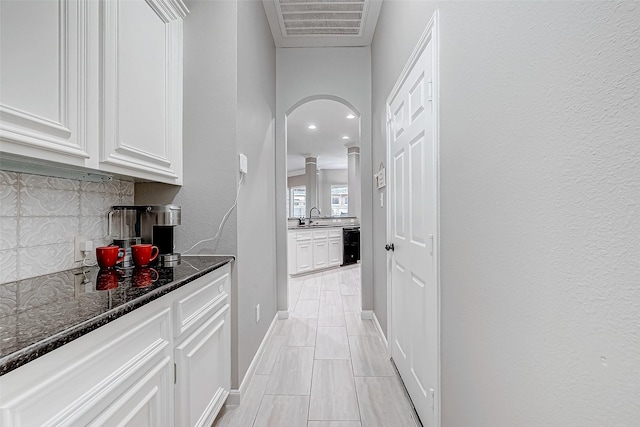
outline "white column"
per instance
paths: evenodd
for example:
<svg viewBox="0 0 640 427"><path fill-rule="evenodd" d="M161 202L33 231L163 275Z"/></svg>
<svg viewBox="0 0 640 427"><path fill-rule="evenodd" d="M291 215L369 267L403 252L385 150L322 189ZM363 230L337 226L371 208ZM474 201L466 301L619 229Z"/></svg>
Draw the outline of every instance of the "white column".
<svg viewBox="0 0 640 427"><path fill-rule="evenodd" d="M361 193L360 170L360 151L359 147L355 146L355 143L348 143L344 145L347 147L348 163L348 212L349 216L354 216L359 218L361 213Z"/></svg>
<svg viewBox="0 0 640 427"><path fill-rule="evenodd" d="M306 157L305 160L306 186L306 215L308 218L310 209L314 207L318 207L317 188L317 157ZM313 215L318 215L315 211Z"/></svg>

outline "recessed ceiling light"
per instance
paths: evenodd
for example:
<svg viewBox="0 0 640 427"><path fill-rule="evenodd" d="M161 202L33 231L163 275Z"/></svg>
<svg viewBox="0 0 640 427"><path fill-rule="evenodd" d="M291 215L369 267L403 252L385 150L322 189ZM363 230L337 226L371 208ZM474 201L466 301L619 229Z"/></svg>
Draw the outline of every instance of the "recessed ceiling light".
<svg viewBox="0 0 640 427"><path fill-rule="evenodd" d="M351 114L350 114L345 117L348 119L354 119L355 117L355 115Z"/></svg>
<svg viewBox="0 0 640 427"><path fill-rule="evenodd" d="M313 130L317 129L316 125L312 124L311 123L308 127L308 129Z"/></svg>
<svg viewBox="0 0 640 427"><path fill-rule="evenodd" d="M350 139L349 136L343 136L342 138L343 140L347 140Z"/></svg>

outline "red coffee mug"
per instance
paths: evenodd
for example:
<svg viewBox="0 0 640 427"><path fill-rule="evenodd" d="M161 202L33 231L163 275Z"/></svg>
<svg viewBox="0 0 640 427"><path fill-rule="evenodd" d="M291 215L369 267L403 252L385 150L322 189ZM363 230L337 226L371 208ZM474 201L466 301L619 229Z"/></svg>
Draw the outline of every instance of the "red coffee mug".
<svg viewBox="0 0 640 427"><path fill-rule="evenodd" d="M96 283L96 290L105 290L114 289L118 287L120 279L121 279L119 270L111 269L101 269L98 273Z"/></svg>
<svg viewBox="0 0 640 427"><path fill-rule="evenodd" d="M131 246L132 256L135 266L142 267L147 266L151 262L157 258L159 251L158 247L150 244L139 244Z"/></svg>
<svg viewBox="0 0 640 427"><path fill-rule="evenodd" d="M99 247L96 248L96 259L100 267L104 269L113 268L117 264L123 261L125 257L126 253L126 249L113 245L109 246ZM122 250L122 255L119 254Z"/></svg>
<svg viewBox="0 0 640 427"><path fill-rule="evenodd" d="M133 274L133 287L141 288L149 286L153 283L158 280L159 274L155 269L148 267L142 267L138 268L135 268Z"/></svg>

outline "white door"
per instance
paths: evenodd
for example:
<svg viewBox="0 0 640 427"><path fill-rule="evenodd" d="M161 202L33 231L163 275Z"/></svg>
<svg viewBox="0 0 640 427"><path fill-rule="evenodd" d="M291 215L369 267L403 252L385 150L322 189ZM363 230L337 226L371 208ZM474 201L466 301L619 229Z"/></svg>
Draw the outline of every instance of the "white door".
<svg viewBox="0 0 640 427"><path fill-rule="evenodd" d="M390 256L391 299L390 352L424 426L437 425L438 361L438 310L437 261L434 250L437 227L437 105L433 93L437 57L434 53L433 30L432 25L411 58L388 100L388 189L389 239L393 246Z"/></svg>

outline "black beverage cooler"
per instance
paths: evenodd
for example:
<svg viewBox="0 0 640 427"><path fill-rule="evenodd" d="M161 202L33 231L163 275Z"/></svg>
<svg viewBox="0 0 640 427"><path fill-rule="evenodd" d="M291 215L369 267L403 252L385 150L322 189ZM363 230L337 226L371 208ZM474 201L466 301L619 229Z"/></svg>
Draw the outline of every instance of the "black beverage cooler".
<svg viewBox="0 0 640 427"><path fill-rule="evenodd" d="M360 259L360 227L344 227L343 230L343 265L347 265L357 263Z"/></svg>

